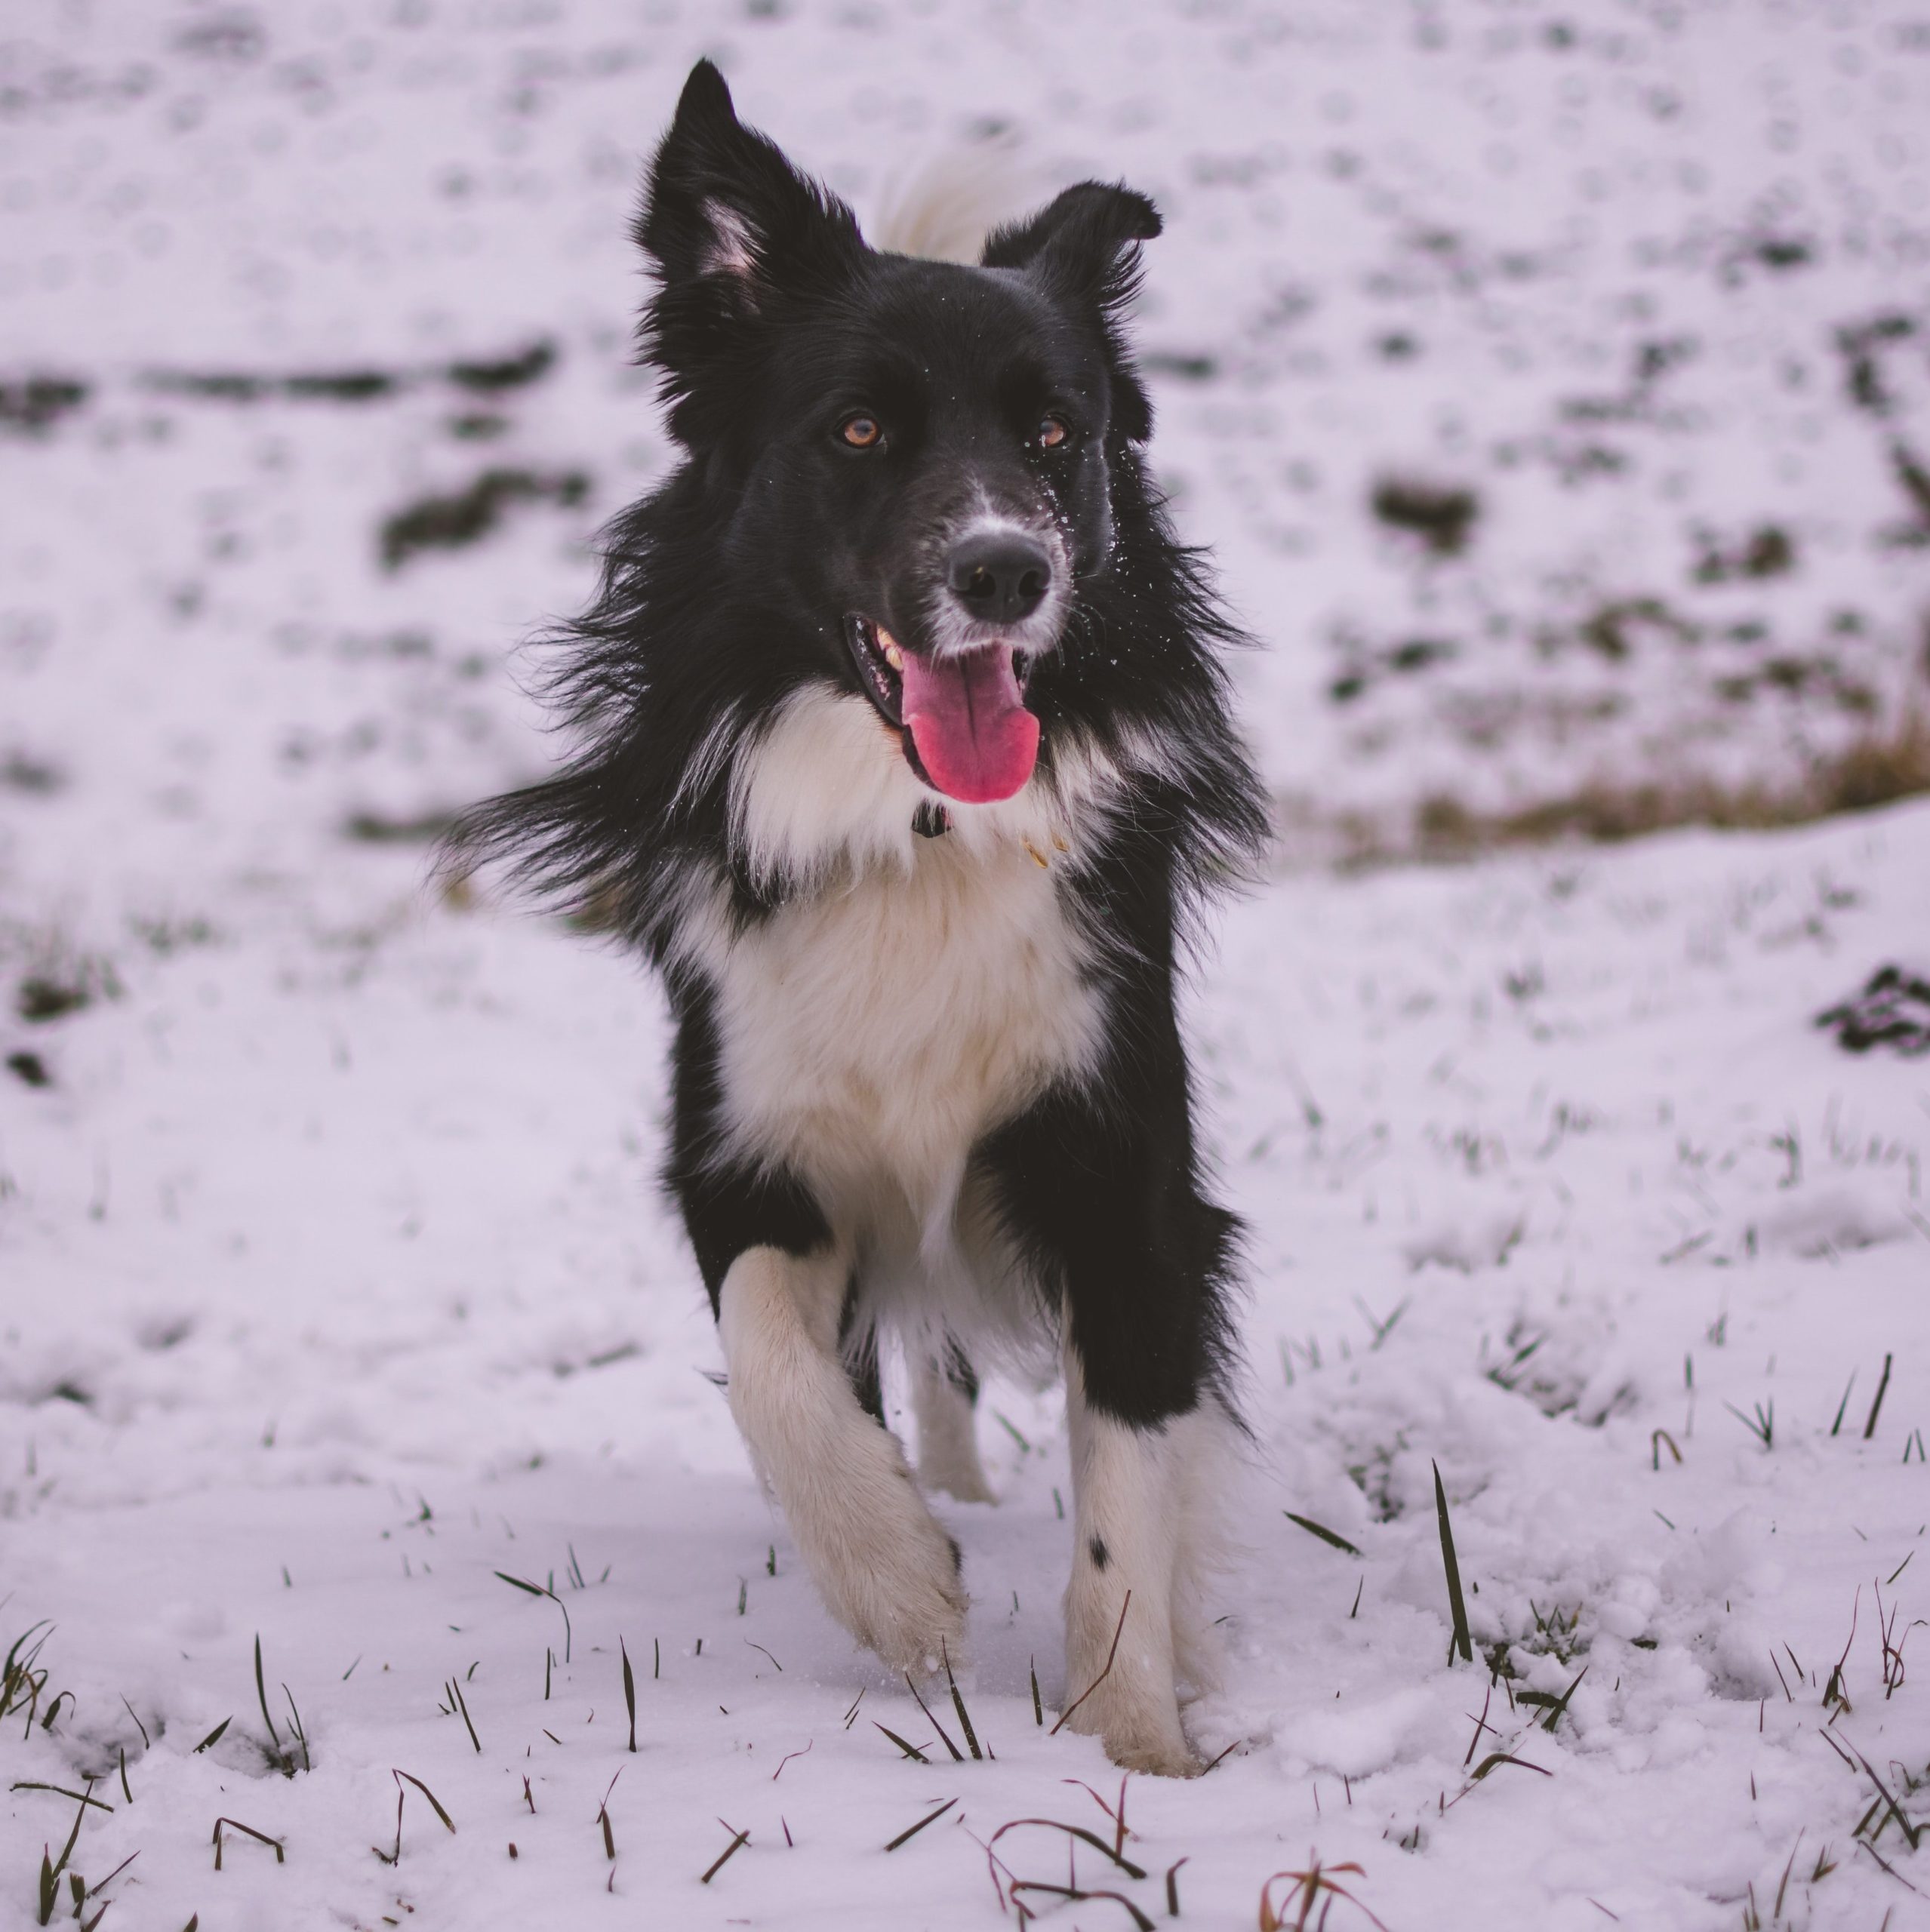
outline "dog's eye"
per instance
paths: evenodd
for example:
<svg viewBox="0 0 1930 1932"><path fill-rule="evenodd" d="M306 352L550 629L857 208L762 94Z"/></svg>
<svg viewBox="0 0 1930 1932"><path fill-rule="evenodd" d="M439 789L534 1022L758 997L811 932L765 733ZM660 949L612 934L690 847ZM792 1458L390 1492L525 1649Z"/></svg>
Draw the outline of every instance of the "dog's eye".
<svg viewBox="0 0 1930 1932"><path fill-rule="evenodd" d="M867 449L875 447L882 441L882 430L876 420L865 414L859 414L846 419L841 426L839 433L842 441L849 447L857 449Z"/></svg>
<svg viewBox="0 0 1930 1932"><path fill-rule="evenodd" d="M1054 415L1047 415L1042 419L1036 432L1036 441L1040 448L1050 450L1062 445L1067 440L1070 433L1068 426L1063 419Z"/></svg>

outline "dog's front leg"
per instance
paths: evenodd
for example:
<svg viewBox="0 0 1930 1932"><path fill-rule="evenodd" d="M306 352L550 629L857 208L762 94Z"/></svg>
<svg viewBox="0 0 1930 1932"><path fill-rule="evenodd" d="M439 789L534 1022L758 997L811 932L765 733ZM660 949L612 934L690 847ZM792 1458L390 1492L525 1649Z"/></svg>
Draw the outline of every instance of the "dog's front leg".
<svg viewBox="0 0 1930 1932"><path fill-rule="evenodd" d="M1200 1767L1181 1727L1177 1699L1175 1615L1193 1580L1184 1573L1187 1558L1188 1464L1202 1419L1196 1413L1143 1426L1107 1414L1088 1400L1077 1349L1066 1349L1067 1401L1075 1501L1076 1540L1067 1602L1067 1694L1069 1729L1100 1736L1113 1761L1125 1768L1179 1777L1194 1774Z"/></svg>
<svg viewBox="0 0 1930 1932"><path fill-rule="evenodd" d="M895 1670L922 1672L962 1654L966 1603L957 1549L923 1503L896 1438L862 1408L839 1358L837 1330L846 1286L846 1263L833 1249L802 1256L762 1245L739 1253L725 1272L719 1293L719 1328L728 1370L729 1404L756 1465L775 1495L814 1583L832 1614Z"/></svg>
<svg viewBox="0 0 1930 1932"><path fill-rule="evenodd" d="M1184 1062L1171 1009L1141 990L1141 1004L1117 1023L1133 1057L1098 1073L1088 1087L1057 1088L987 1142L982 1157L1009 1235L1042 1291L1060 1300L1076 1526L1067 1601L1067 1723L1098 1737L1120 1765L1173 1776L1199 1770L1180 1721L1179 1679L1203 1683L1212 1663L1211 1635L1203 1613L1223 1453L1239 1440L1227 1387L1227 1292L1234 1222L1200 1191L1191 1138Z"/></svg>

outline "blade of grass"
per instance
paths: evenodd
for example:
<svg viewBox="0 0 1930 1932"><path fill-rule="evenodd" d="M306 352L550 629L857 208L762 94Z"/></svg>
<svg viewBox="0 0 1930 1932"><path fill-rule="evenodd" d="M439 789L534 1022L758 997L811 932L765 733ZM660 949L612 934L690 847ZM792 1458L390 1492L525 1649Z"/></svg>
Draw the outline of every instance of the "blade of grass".
<svg viewBox="0 0 1930 1932"><path fill-rule="evenodd" d="M737 1831L725 1850L702 1875L700 1882L707 1886L735 1852L747 1842L750 1836L749 1830ZM726 1831L735 1830L724 1821Z"/></svg>
<svg viewBox="0 0 1930 1932"><path fill-rule="evenodd" d="M894 1851L940 1817L953 1809L959 1801L955 1797L937 1807L887 1844L883 1849L888 1853Z"/></svg>
<svg viewBox="0 0 1930 1932"><path fill-rule="evenodd" d="M989 1843L994 1845L1010 1830L1027 1827L1042 1827L1057 1830L1094 1847L1130 1878L1138 1881L1146 1877L1145 1870L1124 1856L1123 1853L1088 1829L1044 1817L1026 1817L1009 1821L994 1832Z"/></svg>
<svg viewBox="0 0 1930 1932"><path fill-rule="evenodd" d="M266 1698L260 1638L258 1632L254 1636L254 1674L259 1703L272 1743L279 1751L281 1741L267 1706Z"/></svg>
<svg viewBox="0 0 1930 1932"><path fill-rule="evenodd" d="M430 1804L438 1818L451 1834L456 1833L457 1828L451 1817L427 1786L414 1775L392 1767L392 1776L399 1781L405 1780L420 1791Z"/></svg>
<svg viewBox="0 0 1930 1932"><path fill-rule="evenodd" d="M1556 1731L1561 1718L1566 1712L1570 1701L1582 1680L1587 1675L1589 1666L1584 1666L1559 1700L1551 1704L1545 1718L1541 1721L1541 1727L1551 1734Z"/></svg>
<svg viewBox="0 0 1930 1932"><path fill-rule="evenodd" d="M1362 1553L1356 1545L1317 1522L1291 1511L1282 1511L1288 1519L1334 1548L1355 1557L1359 1557Z"/></svg>
<svg viewBox="0 0 1930 1932"><path fill-rule="evenodd" d="M1180 1858L1166 1872L1165 1882L1168 1917L1176 1918L1180 1916L1177 1887L1177 1874L1181 1867L1190 1860L1190 1856Z"/></svg>
<svg viewBox="0 0 1930 1932"><path fill-rule="evenodd" d="M527 1593L540 1597L546 1597L556 1603L562 1617L565 1628L565 1663L571 1660L573 1639L571 1623L567 1607L552 1587L538 1585L498 1571L494 1573L499 1579Z"/></svg>
<svg viewBox="0 0 1930 1932"><path fill-rule="evenodd" d="M453 1678L449 1681L449 1688L453 1701L463 1718L477 1755L482 1755L482 1747L466 1705L460 1681Z"/></svg>
<svg viewBox="0 0 1930 1932"><path fill-rule="evenodd" d="M971 1756L974 1760L982 1760L983 1755L977 1741L964 1701L950 1666L946 1644L941 1638L941 1659L945 1671L951 1696Z"/></svg>
<svg viewBox="0 0 1930 1932"><path fill-rule="evenodd" d="M907 1757L921 1764L928 1764L930 1761L922 1752L888 1727L874 1721L875 1726Z"/></svg>
<svg viewBox="0 0 1930 1932"><path fill-rule="evenodd" d="M1853 1389L1856 1377L1856 1371L1853 1369L1845 1388L1829 1433L1833 1438L1839 1434L1845 1417L1850 1395Z"/></svg>
<svg viewBox="0 0 1930 1932"><path fill-rule="evenodd" d="M904 1680L922 1711L937 1731L940 1741L943 1743L952 1760L956 1762L965 1761L963 1755L929 1709L908 1672Z"/></svg>
<svg viewBox="0 0 1930 1932"><path fill-rule="evenodd" d="M215 1821L212 1838L215 1855L214 1868L217 1872L222 1869L223 1845L223 1827L229 1827L272 1847L275 1851L278 1864L285 1863L285 1854L282 1841L232 1818L223 1817Z"/></svg>
<svg viewBox="0 0 1930 1932"><path fill-rule="evenodd" d="M1472 1774L1473 1782L1479 1782L1484 1779L1494 1769L1502 1764L1514 1764L1552 1777L1553 1774L1543 1767L1513 1754L1494 1752L1485 1758Z"/></svg>
<svg viewBox="0 0 1930 1932"><path fill-rule="evenodd" d="M633 1754L636 1752L636 1696L633 1672L623 1640L620 1635L620 1652L621 1655L623 1685L629 1723L628 1751Z"/></svg>
<svg viewBox="0 0 1930 1932"><path fill-rule="evenodd" d="M115 1808L102 1801L94 1799L88 1793L75 1792L67 1788L49 1783L24 1780L14 1782L9 1787L10 1791L36 1790L48 1792L78 1801L81 1804L100 1809L111 1814Z"/></svg>
<svg viewBox="0 0 1930 1932"><path fill-rule="evenodd" d="M282 1686L290 1706L293 1732L302 1749L303 1770L306 1771L312 1770L307 1739L295 1702L288 1685L284 1682Z"/></svg>
<svg viewBox="0 0 1930 1932"><path fill-rule="evenodd" d="M1453 1626L1448 1660L1451 1663L1457 1654L1464 1663L1473 1663L1471 1641L1444 1485L1436 1463L1433 1465L1439 1532Z"/></svg>
<svg viewBox="0 0 1930 1932"><path fill-rule="evenodd" d="M1132 1593L1129 1589L1125 1595L1120 1614L1104 1666L1089 1686L1061 1713L1048 1735L1056 1736L1077 1709L1097 1690L1107 1678L1114 1665L1126 1617L1131 1602Z"/></svg>
<svg viewBox="0 0 1930 1932"><path fill-rule="evenodd" d="M1886 1352L1879 1384L1864 1431L1864 1439L1867 1441L1873 1436L1884 1398L1892 1365L1892 1356Z"/></svg>

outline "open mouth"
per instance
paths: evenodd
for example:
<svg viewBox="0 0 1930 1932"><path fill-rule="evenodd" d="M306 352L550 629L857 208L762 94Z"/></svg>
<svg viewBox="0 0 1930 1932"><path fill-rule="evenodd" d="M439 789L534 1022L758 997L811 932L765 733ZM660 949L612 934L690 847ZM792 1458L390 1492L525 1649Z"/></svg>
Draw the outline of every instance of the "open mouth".
<svg viewBox="0 0 1930 1932"><path fill-rule="evenodd" d="M942 656L906 649L873 620L853 613L845 618L846 638L863 687L882 716L900 734L904 754L916 773L934 789L962 803L990 803L1012 796L1027 783L1036 761L1039 723L1023 701L1030 660L1008 643L996 641Z"/></svg>

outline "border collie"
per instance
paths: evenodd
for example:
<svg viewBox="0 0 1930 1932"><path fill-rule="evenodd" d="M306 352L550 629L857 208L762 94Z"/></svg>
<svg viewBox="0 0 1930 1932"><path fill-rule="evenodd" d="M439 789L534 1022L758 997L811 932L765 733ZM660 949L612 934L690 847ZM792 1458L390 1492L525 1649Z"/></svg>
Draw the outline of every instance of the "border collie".
<svg viewBox="0 0 1930 1932"><path fill-rule="evenodd" d="M1261 793L1232 724L1219 652L1237 635L1168 523L1143 463L1151 412L1121 331L1156 208L1127 187L1086 182L989 238L974 264L922 260L867 246L849 209L739 121L721 73L697 66L652 165L636 234L657 278L642 331L683 460L664 484L613 524L599 598L565 635L554 693L575 753L550 780L476 808L454 835L459 863L506 859L525 884L602 914L661 974L676 1026L666 1173L719 1325L731 1411L829 1610L896 1672L961 1657L968 1610L959 1556L882 1420L879 1336L906 1351L925 1487L987 1499L973 1438L974 1365L1031 1357L1063 1364L1076 1505L1065 1670L1072 1721L1125 1767L1177 1775L1199 1768L1181 1724L1178 1687L1208 1681L1201 1587L1224 1449L1236 1441L1228 1301L1236 1223L1204 1191L1174 998L1178 938L1207 888L1251 866L1264 837Z"/></svg>

